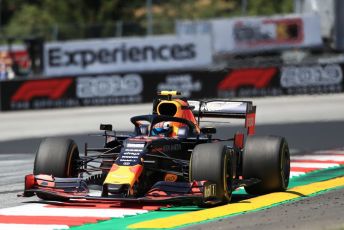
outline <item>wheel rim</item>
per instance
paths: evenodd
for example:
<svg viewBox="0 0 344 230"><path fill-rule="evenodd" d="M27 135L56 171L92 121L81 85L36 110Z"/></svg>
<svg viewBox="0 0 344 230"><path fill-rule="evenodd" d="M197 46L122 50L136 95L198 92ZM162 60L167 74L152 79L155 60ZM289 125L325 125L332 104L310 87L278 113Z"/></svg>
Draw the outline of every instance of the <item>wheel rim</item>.
<svg viewBox="0 0 344 230"><path fill-rule="evenodd" d="M71 150L71 155L70 153L69 158L67 164L67 169L66 176L69 177L74 177L78 175L77 162L78 155L78 151L76 146L73 146Z"/></svg>
<svg viewBox="0 0 344 230"><path fill-rule="evenodd" d="M228 154L225 154L224 165L224 188L225 196L228 201L231 199L231 194L232 188L231 167L227 167L230 165L230 157L229 159Z"/></svg>
<svg viewBox="0 0 344 230"><path fill-rule="evenodd" d="M289 183L290 169L290 158L288 149L285 144L282 149L281 164L281 168L280 166L281 172L281 177L283 185L283 188L286 189Z"/></svg>

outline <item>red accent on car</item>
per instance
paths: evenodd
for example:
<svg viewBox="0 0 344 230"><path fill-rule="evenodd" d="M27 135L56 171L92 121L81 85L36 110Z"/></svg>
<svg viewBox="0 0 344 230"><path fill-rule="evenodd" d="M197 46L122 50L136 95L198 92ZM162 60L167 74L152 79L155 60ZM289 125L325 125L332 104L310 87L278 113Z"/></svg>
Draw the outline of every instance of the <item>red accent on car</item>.
<svg viewBox="0 0 344 230"><path fill-rule="evenodd" d="M239 149L243 149L244 145L244 134L242 133L236 133L234 136L234 146Z"/></svg>
<svg viewBox="0 0 344 230"><path fill-rule="evenodd" d="M32 174L28 174L30 175L26 175L25 178L25 190L27 190L33 188L35 184L35 176Z"/></svg>
<svg viewBox="0 0 344 230"><path fill-rule="evenodd" d="M275 75L277 73L277 69L275 68L253 68L251 69L240 69L231 71L225 78L225 79L220 82L218 86L219 91L220 90L235 90L241 87L247 86L251 86L258 89L266 87L270 84L271 80Z"/></svg>
<svg viewBox="0 0 344 230"><path fill-rule="evenodd" d="M168 194L164 191L158 189L154 189L150 191L146 194L146 197L150 197L151 196L155 197L159 196L166 197Z"/></svg>
<svg viewBox="0 0 344 230"><path fill-rule="evenodd" d="M37 97L47 97L51 99L60 99L72 83L73 80L70 78L64 79L54 79L42 80L28 81L21 85L21 86L12 97L11 99L13 102L26 101L30 101L32 98Z"/></svg>
<svg viewBox="0 0 344 230"><path fill-rule="evenodd" d="M193 181L191 184L191 193L195 195L200 194L198 195L203 195L203 193L201 189L202 188L203 190L204 186L204 185L206 181Z"/></svg>
<svg viewBox="0 0 344 230"><path fill-rule="evenodd" d="M117 164L113 164L110 170L110 172L112 172L116 171L119 167Z"/></svg>
<svg viewBox="0 0 344 230"><path fill-rule="evenodd" d="M38 186L48 187L53 188L55 187L55 183L54 179L51 181L52 180L48 180L42 179L36 176L36 180L35 184L36 182Z"/></svg>
<svg viewBox="0 0 344 230"><path fill-rule="evenodd" d="M141 165L135 165L130 167L130 171L134 173L136 175L140 175L143 169L143 166Z"/></svg>
<svg viewBox="0 0 344 230"><path fill-rule="evenodd" d="M246 115L245 124L246 129L247 127L247 135L253 135L255 132L255 113L250 113Z"/></svg>

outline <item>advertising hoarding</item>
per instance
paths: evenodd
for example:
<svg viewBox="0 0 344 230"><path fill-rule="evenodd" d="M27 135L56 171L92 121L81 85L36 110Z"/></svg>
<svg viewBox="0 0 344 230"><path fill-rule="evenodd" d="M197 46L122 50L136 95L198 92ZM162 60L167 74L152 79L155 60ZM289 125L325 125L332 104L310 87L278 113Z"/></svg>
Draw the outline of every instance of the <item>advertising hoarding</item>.
<svg viewBox="0 0 344 230"><path fill-rule="evenodd" d="M59 42L54 42L45 44L44 51L44 71L46 76L59 76L74 75L97 74L122 72L145 71L171 70L180 69L205 68L211 64L212 60L210 36L208 35L178 37L173 35L162 36L135 38L107 39L77 41Z"/></svg>
<svg viewBox="0 0 344 230"><path fill-rule="evenodd" d="M24 80L0 81L0 109L5 110L18 110L74 107L142 103L150 103L157 96L157 91L166 90L179 90L183 96L190 99L215 98L224 98L229 99L237 97L271 96L301 94L332 93L343 91L343 64L315 64L304 66L292 66L257 68L250 68L232 69L225 71L185 71L151 72L114 73L110 74L47 78L34 80L30 79Z"/></svg>
<svg viewBox="0 0 344 230"><path fill-rule="evenodd" d="M320 18L318 14L294 14L294 15L263 17L242 17L230 19L228 18L196 22L190 21L178 21L176 24L176 32L181 36L208 34L212 34L212 44L214 55L226 53L235 54L256 53L266 51L276 51L288 48L318 47L322 46L322 42L320 24Z"/></svg>
<svg viewBox="0 0 344 230"><path fill-rule="evenodd" d="M225 72L193 71L176 71L172 72L157 72L143 73L137 72L117 74L118 73L95 75L90 75L71 77L59 77L36 80L26 80L6 81L0 82L0 94L2 110L20 110L84 106L105 105L126 104L150 102L156 97L158 90L176 90L181 91L183 96L195 98L212 97L216 97L217 93L217 85L225 75Z"/></svg>

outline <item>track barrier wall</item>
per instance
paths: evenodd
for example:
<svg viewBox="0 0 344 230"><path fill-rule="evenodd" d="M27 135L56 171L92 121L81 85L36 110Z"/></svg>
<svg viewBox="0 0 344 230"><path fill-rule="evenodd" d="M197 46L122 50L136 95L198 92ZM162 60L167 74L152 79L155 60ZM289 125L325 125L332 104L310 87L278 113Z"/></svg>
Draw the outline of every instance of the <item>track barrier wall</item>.
<svg viewBox="0 0 344 230"><path fill-rule="evenodd" d="M57 108L104 105L143 103L151 102L158 90L179 90L186 98L227 98L261 96L270 96L302 94L334 93L343 91L343 72L344 64L315 64L304 66L293 66L258 68L235 69L219 71L202 71L140 72L77 76L68 76L52 78L32 79L5 81L0 81L0 110L7 111L34 109Z"/></svg>

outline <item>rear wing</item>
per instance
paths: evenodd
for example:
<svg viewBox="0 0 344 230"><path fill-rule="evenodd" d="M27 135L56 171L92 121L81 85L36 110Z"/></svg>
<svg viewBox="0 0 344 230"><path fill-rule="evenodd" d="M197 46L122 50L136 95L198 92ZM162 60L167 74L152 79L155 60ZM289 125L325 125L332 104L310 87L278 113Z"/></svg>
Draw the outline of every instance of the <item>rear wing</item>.
<svg viewBox="0 0 344 230"><path fill-rule="evenodd" d="M230 118L245 119L245 128L247 128L247 135L253 135L255 131L255 122L256 106L253 105L251 101L241 101L219 100L209 100L205 101L199 100L201 101L195 100L188 100L189 106L193 108L192 113L198 117L198 124L201 117L225 118Z"/></svg>

